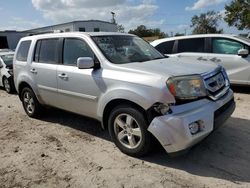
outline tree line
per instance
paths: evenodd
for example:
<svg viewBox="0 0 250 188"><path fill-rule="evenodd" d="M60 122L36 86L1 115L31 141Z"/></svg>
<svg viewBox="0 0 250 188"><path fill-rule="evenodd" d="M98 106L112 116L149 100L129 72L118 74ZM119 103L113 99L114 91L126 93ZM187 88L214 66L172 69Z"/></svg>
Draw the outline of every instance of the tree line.
<svg viewBox="0 0 250 188"><path fill-rule="evenodd" d="M205 13L203 13L199 15L194 15L191 19L191 23L190 27L192 28L192 34L198 34L219 33L223 33L223 29L217 27L219 26L218 22L222 20L223 20L230 26L234 26L240 30L248 29L249 31L250 27L250 0L232 0L231 3L225 6L225 12L221 13L213 11L209 11ZM130 32L128 33L134 34L140 37L147 37L158 36L159 38L163 38L168 37L168 34L163 32L158 28L151 29L146 27L145 25L141 25L136 28L136 29L128 31ZM124 28L122 25L118 25L118 31L120 32L124 32ZM175 36L185 35L184 34L180 33L176 33ZM224 14L224 16L221 15Z"/></svg>

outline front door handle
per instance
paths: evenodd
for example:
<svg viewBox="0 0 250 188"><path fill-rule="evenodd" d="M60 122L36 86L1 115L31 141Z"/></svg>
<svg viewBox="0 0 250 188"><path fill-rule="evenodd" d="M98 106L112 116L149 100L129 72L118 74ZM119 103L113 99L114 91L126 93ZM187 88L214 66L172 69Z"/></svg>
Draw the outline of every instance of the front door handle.
<svg viewBox="0 0 250 188"><path fill-rule="evenodd" d="M29 71L32 72L30 73L37 74L37 72L35 68L33 68Z"/></svg>
<svg viewBox="0 0 250 188"><path fill-rule="evenodd" d="M69 77L64 73L62 73L58 75L58 77L63 79L67 79Z"/></svg>

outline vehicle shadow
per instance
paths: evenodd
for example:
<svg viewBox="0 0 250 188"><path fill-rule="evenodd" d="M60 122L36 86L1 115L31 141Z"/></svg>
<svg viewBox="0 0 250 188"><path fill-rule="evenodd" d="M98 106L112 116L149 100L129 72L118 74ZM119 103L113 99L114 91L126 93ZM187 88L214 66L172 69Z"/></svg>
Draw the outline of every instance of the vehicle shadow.
<svg viewBox="0 0 250 188"><path fill-rule="evenodd" d="M221 127L199 144L191 149L186 155L174 158L169 157L166 153L163 148L157 145L152 153L146 157L140 158L143 160L166 167L182 170L194 175L206 177L212 177L229 181L236 183L241 182L250 182L250 128L250 120L235 118L231 117L224 126ZM63 111L55 109L50 109L44 118L40 119L48 122L57 123L81 131L111 142L108 131L103 131L100 122L89 118L73 114Z"/></svg>
<svg viewBox="0 0 250 188"><path fill-rule="evenodd" d="M236 93L250 94L250 86L231 86L231 89Z"/></svg>
<svg viewBox="0 0 250 188"><path fill-rule="evenodd" d="M8 95L17 95L17 93L15 89L14 91L13 91ZM8 92L6 92L4 87L0 86L0 90L1 90L7 93Z"/></svg>
<svg viewBox="0 0 250 188"><path fill-rule="evenodd" d="M212 177L229 181L233 182L237 184L240 182L250 182L250 124L250 120L235 118L231 117L226 123L226 124L214 132L204 140L190 150L186 155L175 158L169 158L163 150L159 150L155 153L150 156L144 158L144 160L160 165L177 169L185 171L191 174L201 176L208 177Z"/></svg>
<svg viewBox="0 0 250 188"><path fill-rule="evenodd" d="M63 126L69 127L83 132L106 140L111 141L111 140L109 136L108 131L104 131L101 126L100 122L94 119L79 115L75 114L69 112L54 108L49 108L44 112L45 114L41 117L39 119L44 121L53 123L57 123Z"/></svg>

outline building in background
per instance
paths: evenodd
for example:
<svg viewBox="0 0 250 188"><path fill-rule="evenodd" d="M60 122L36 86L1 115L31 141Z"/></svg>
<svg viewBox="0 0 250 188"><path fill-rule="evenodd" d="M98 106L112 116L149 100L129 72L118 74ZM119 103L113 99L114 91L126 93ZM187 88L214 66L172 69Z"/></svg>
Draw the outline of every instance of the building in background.
<svg viewBox="0 0 250 188"><path fill-rule="evenodd" d="M24 31L27 33L40 33L57 30L60 30L64 32L72 32L76 31L85 32L101 32L99 31L108 32L117 32L117 24L104 21L96 20L88 20L86 21L76 21L70 22L44 27L28 30Z"/></svg>
<svg viewBox="0 0 250 188"><path fill-rule="evenodd" d="M87 20L85 21L76 21L70 22L54 25L23 31L0 31L0 49L8 48L14 50L19 40L23 37L36 34L40 34L50 32L54 32L52 31L59 30L65 32L117 32L117 26L116 22L112 22L112 23L104 21L98 20Z"/></svg>
<svg viewBox="0 0 250 188"><path fill-rule="evenodd" d="M20 32L11 30L7 30L5 31L0 31L0 49L10 49L14 50L16 47L19 40L23 37L27 36L27 33L23 32Z"/></svg>

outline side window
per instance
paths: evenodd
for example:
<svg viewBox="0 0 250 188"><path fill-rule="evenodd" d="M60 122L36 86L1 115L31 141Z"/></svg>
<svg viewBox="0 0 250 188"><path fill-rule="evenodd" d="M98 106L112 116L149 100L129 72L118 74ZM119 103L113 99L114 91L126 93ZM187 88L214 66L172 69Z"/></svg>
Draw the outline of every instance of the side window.
<svg viewBox="0 0 250 188"><path fill-rule="evenodd" d="M44 63L52 64L56 64L57 62L57 48L59 40L60 39L42 39L37 42L36 47L34 59L35 62Z"/></svg>
<svg viewBox="0 0 250 188"><path fill-rule="evenodd" d="M94 58L94 54L90 48L87 44L87 43L82 40L78 39L70 38L66 38L64 42L63 57L63 64L67 65L71 65L76 66L77 64L77 59L80 57L90 57Z"/></svg>
<svg viewBox="0 0 250 188"><path fill-rule="evenodd" d="M228 39L216 38L212 40L212 51L213 53L224 54L236 54L234 55L238 54L238 50L243 49L244 47L244 45L236 41L235 41Z"/></svg>
<svg viewBox="0 0 250 188"><path fill-rule="evenodd" d="M164 42L160 44L155 47L157 50L163 54L172 54L174 43L176 41L172 40L174 41L170 41Z"/></svg>
<svg viewBox="0 0 250 188"><path fill-rule="evenodd" d="M28 54L30 47L31 42L30 40L28 41L22 41L19 47L17 52L16 59L19 61L27 61Z"/></svg>
<svg viewBox="0 0 250 188"><path fill-rule="evenodd" d="M205 39L203 38L194 38L192 39L187 39L179 40L178 43L178 53L185 52L205 52Z"/></svg>

